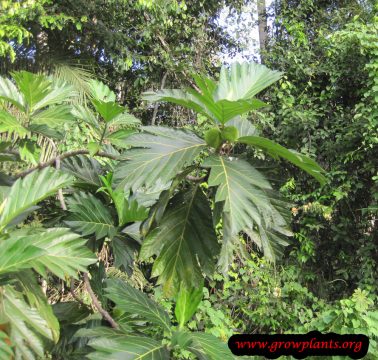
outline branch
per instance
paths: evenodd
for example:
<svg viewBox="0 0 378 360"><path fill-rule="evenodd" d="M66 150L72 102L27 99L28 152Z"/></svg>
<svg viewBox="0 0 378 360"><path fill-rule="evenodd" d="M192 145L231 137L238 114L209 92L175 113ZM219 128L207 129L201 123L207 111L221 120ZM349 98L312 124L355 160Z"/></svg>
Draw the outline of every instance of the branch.
<svg viewBox="0 0 378 360"><path fill-rule="evenodd" d="M207 176L207 175L200 177L190 176L192 175L187 175L186 178L187 180L195 182L201 182L205 180Z"/></svg>
<svg viewBox="0 0 378 360"><path fill-rule="evenodd" d="M155 125L155 122L157 114L159 104L157 101L154 108L153 116L151 121L151 125ZM165 72L162 79L161 83L160 90L163 90L165 86L166 79L168 74L168 72Z"/></svg>
<svg viewBox="0 0 378 360"><path fill-rule="evenodd" d="M74 279L71 276L70 283L70 292L74 299L79 302L82 306L87 307L89 306L83 302L75 293Z"/></svg>
<svg viewBox="0 0 378 360"><path fill-rule="evenodd" d="M83 279L87 290L91 298L93 304L105 320L107 320L110 324L112 328L117 329L119 328L119 326L105 309L103 309L101 305L93 291L90 284L88 276L88 273L84 272L86 273L83 273Z"/></svg>
<svg viewBox="0 0 378 360"><path fill-rule="evenodd" d="M58 156L53 158L46 162L39 163L39 164L31 168L17 174L15 175L15 179L22 178L36 170L51 166L55 164L57 160L57 159L62 160L66 158L78 155L86 155L90 154L89 150L85 150L84 149L80 150L75 150L64 153ZM97 156L109 158L115 160L119 159L119 156L108 153L102 152L103 151L99 151L93 156Z"/></svg>

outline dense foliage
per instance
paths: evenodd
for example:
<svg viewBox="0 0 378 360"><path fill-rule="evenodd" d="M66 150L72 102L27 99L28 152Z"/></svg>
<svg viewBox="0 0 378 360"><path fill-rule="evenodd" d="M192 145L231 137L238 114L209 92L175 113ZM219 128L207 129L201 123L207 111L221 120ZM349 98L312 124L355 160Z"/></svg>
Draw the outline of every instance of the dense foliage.
<svg viewBox="0 0 378 360"><path fill-rule="evenodd" d="M0 137L0 359L120 359L191 359L218 360L235 358L225 344L233 333L306 333L314 329L324 332L367 334L371 340L367 360L378 357L377 263L378 137L378 26L377 5L372 1L276 1L267 12L271 19L261 60L264 64L248 62L219 66L218 51L234 54L243 41L237 42L216 21L225 5L236 19L250 2L180 1L64 1L32 0L1 3L0 26Z"/></svg>

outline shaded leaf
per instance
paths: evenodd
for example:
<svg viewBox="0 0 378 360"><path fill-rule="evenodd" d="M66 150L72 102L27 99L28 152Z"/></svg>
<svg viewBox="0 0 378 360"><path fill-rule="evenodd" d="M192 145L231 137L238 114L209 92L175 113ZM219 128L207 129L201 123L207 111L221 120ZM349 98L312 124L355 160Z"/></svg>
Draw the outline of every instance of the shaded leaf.
<svg viewBox="0 0 378 360"><path fill-rule="evenodd" d="M73 175L78 179L84 184L88 184L98 189L101 185L101 181L99 177L103 172L101 165L97 160L81 155L77 155L79 156L70 157L63 160L62 165L62 170L69 173Z"/></svg>
<svg viewBox="0 0 378 360"><path fill-rule="evenodd" d="M191 288L202 281L202 271L209 274L213 269L213 257L218 254L219 248L215 232L213 228L210 206L205 196L198 187L193 187L187 191L177 194L171 201L157 227L147 236L143 242L140 254L141 260L146 260L153 255L157 256L152 269L152 276L159 276L157 284L162 284L165 292L177 291L181 282L184 287Z"/></svg>
<svg viewBox="0 0 378 360"><path fill-rule="evenodd" d="M82 192L78 194L75 194L67 200L68 208L69 212L71 213L65 221L66 224L75 231L78 232L84 236L95 234L97 240L107 236L112 238L117 231L111 214L101 201L91 194L87 194Z"/></svg>
<svg viewBox="0 0 378 360"><path fill-rule="evenodd" d="M40 171L35 171L28 175L22 179L18 179L12 186L9 194L2 204L3 208L0 219L0 229L2 229L14 219L32 206L53 194L59 189L67 186L72 183L73 179L72 177L59 171L50 168L46 168Z"/></svg>
<svg viewBox="0 0 378 360"><path fill-rule="evenodd" d="M169 332L171 331L170 326L170 320L168 315L163 308L145 294L138 290L132 287L124 281L117 279L113 279L111 280L107 280L106 297L115 303L118 308L125 312L132 314L137 314L149 322L159 326Z"/></svg>
<svg viewBox="0 0 378 360"><path fill-rule="evenodd" d="M130 238L128 238L117 236L112 239L111 246L112 247L115 260L114 262L114 266L123 270L128 273L132 272L133 265L136 254L140 247L140 245L134 240L130 233Z"/></svg>
<svg viewBox="0 0 378 360"><path fill-rule="evenodd" d="M120 162L115 170L114 181L118 188L132 189L134 191L144 186L151 187L160 179L161 183L166 183L174 177L184 167L191 164L199 153L206 145L204 141L192 133L188 131L173 129L162 127L143 127L144 133L133 135L126 139L125 144L135 147L139 147L139 149L132 149L124 153L130 160Z"/></svg>

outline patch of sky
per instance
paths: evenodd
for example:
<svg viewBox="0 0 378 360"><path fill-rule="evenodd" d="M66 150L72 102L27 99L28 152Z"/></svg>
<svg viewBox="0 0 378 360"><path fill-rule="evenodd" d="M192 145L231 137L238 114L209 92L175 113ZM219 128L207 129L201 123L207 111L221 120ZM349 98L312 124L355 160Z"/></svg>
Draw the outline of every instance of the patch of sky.
<svg viewBox="0 0 378 360"><path fill-rule="evenodd" d="M237 61L260 61L259 48L260 50L258 26L258 20L257 1L251 2L243 7L241 12L238 15L227 6L222 10L217 21L219 26L221 26L240 46L238 53L221 52L218 54L220 62L227 64ZM266 0L266 6L270 14L274 0ZM272 25L274 17L268 16L268 27Z"/></svg>

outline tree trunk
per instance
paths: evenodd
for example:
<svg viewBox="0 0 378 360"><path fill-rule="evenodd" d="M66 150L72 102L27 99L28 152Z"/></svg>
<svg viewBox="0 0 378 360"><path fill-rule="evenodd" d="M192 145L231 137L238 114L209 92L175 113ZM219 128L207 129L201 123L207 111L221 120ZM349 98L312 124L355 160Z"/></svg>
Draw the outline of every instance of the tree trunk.
<svg viewBox="0 0 378 360"><path fill-rule="evenodd" d="M267 23L266 8L266 4L265 0L257 0L258 20L259 39L260 47L260 51L261 63L263 63L263 54L265 50L265 46L267 37Z"/></svg>

